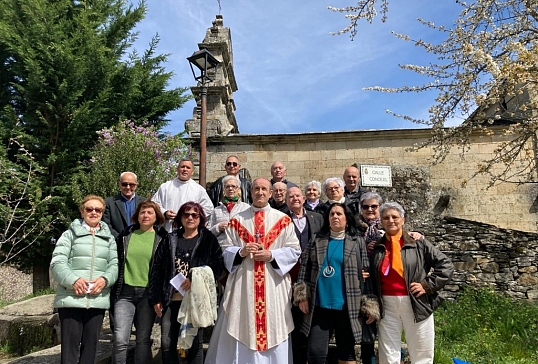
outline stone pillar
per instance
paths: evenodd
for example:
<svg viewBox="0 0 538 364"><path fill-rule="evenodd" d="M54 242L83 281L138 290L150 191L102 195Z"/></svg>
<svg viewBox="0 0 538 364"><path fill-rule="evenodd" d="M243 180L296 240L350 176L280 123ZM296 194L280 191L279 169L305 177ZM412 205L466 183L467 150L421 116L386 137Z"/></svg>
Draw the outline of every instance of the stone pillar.
<svg viewBox="0 0 538 364"><path fill-rule="evenodd" d="M231 36L230 28L224 27L222 15L217 15L212 27L208 28L204 40L198 44L199 49L205 48L209 51L221 62L218 67L214 80L207 85L208 90L207 99L207 138L222 137L232 134L239 133L235 116L236 107L233 98L233 92L237 91L237 86L233 69L233 60ZM191 86L191 91L195 99L197 104L193 111L193 118L185 121L185 129L190 137L199 139L200 133L201 105L201 85Z"/></svg>

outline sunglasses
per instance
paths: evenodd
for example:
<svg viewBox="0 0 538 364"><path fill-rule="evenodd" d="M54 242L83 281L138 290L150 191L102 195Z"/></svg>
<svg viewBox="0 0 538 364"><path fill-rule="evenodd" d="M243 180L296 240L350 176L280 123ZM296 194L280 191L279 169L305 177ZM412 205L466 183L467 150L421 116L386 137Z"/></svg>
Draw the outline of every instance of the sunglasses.
<svg viewBox="0 0 538 364"><path fill-rule="evenodd" d="M102 208L88 207L84 207L84 209L86 213L90 213L94 211L99 214L100 214L104 211L103 210Z"/></svg>
<svg viewBox="0 0 538 364"><path fill-rule="evenodd" d="M131 183L125 182L121 182L121 186L124 187L130 187L132 188L137 186L137 183Z"/></svg>
<svg viewBox="0 0 538 364"><path fill-rule="evenodd" d="M374 204L372 205L363 205L360 207L364 210L369 210L371 208L372 210L376 210L379 206L379 205Z"/></svg>
<svg viewBox="0 0 538 364"><path fill-rule="evenodd" d="M238 163L236 162L226 162L226 166L230 167L229 166L237 167L238 165Z"/></svg>
<svg viewBox="0 0 538 364"><path fill-rule="evenodd" d="M201 214L195 213L188 213L184 212L183 214L182 212L182 217L186 219L190 217L192 217L194 220L199 219L200 215Z"/></svg>

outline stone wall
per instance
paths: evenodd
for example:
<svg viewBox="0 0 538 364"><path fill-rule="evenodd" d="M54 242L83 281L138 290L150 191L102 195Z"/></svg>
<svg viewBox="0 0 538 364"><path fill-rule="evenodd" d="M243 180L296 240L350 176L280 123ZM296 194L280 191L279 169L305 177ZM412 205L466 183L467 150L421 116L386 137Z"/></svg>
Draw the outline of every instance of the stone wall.
<svg viewBox="0 0 538 364"><path fill-rule="evenodd" d="M429 224L425 225L422 231L428 239L451 258L456 269L450 284L446 286L443 293L445 297L452 298L456 297L459 291L464 285L481 286L487 286L499 291L504 292L514 298L537 300L538 296L538 234L498 228L492 225L449 217L436 218Z"/></svg>
<svg viewBox="0 0 538 364"><path fill-rule="evenodd" d="M208 139L207 180L212 182L224 173L224 161L229 154L236 154L240 159L243 167L247 169L252 177L270 177L270 167L272 162L279 160L287 166L287 178L303 187L308 182L313 179L321 181L328 177L335 176L341 177L345 168L353 163L390 165L393 169L393 179L405 181L392 188L376 188L384 197L399 201L411 185L417 185L417 176L421 185L429 191L418 199L411 196L405 198L412 204L403 206L410 211L422 210L423 214L440 213L456 217L524 231L535 232L538 224L537 205L538 186L505 184L486 189L488 179L484 175L470 180L480 161L491 156L496 146L506 138L500 127L493 127L491 135L474 137L465 157L460 156L459 151L455 150L440 164L432 165L433 148L425 148L415 152L408 151L414 144L427 140L430 135L430 129L357 131L292 134L250 135L231 135L224 138L212 138ZM461 186L466 182L466 187Z"/></svg>

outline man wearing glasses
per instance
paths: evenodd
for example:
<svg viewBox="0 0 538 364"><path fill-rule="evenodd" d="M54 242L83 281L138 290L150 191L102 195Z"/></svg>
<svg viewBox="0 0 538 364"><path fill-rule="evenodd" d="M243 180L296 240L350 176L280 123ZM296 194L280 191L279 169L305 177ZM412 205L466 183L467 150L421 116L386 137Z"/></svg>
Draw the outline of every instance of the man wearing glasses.
<svg viewBox="0 0 538 364"><path fill-rule="evenodd" d="M136 195L135 192L138 184L136 174L129 171L121 173L118 183L120 190L120 194L106 198L106 207L102 219L109 227L115 239L127 226L131 225L131 217L139 203L147 198Z"/></svg>
<svg viewBox="0 0 538 364"><path fill-rule="evenodd" d="M241 165L237 156L231 155L226 158L225 168L227 175L237 176L240 180L240 185L241 191L239 195L241 201L252 205L252 200L250 192L251 188L251 183L247 179L243 178L238 175L241 169ZM209 196L212 202L214 207L217 207L222 200L224 196L223 184L222 181L225 176L222 176L214 182L209 193Z"/></svg>

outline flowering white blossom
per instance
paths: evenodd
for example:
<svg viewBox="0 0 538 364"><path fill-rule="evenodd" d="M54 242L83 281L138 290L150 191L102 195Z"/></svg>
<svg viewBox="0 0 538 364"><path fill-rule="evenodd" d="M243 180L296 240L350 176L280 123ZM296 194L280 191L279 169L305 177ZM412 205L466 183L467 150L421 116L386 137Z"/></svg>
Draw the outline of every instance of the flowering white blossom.
<svg viewBox="0 0 538 364"><path fill-rule="evenodd" d="M435 102L429 109L429 118L419 119L389 111L392 115L432 127L432 139L416 147L432 146L436 162L442 161L455 145L463 154L470 148L470 136L478 132L492 134L491 125L502 125L511 138L501 144L490 159L481 163L476 173L490 175L492 185L498 182L527 183L538 183L538 71L538 0L478 0L465 2L456 0L461 9L458 17L454 19L451 26L435 24L426 20L418 19L420 23L445 35L444 41L436 44L422 40L413 40L409 36L392 32L397 37L405 41L413 41L414 45L435 56L438 62L425 65L400 65L401 69L411 71L429 78L423 85L392 87L373 86L365 89L386 92L421 92L434 90L438 92ZM379 11L383 22L387 20L389 0L360 0L356 5L342 8L329 7L330 10L345 13L349 26L333 34L350 34L352 39L359 36L357 29L361 19L371 23ZM455 118L466 119L460 126L445 129L445 122Z"/></svg>

